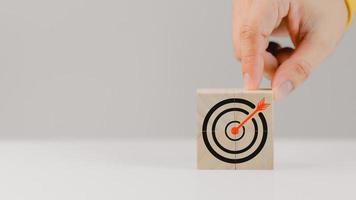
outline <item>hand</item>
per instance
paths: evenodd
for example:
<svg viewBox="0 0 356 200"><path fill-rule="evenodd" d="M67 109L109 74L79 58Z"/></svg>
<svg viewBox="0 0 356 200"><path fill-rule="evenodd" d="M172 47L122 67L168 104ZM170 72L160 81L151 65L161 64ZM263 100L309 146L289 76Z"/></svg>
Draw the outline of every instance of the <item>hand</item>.
<svg viewBox="0 0 356 200"><path fill-rule="evenodd" d="M314 68L323 61L326 57L332 53L346 29L348 12L344 0L234 0L233 11L233 40L235 49L236 57L241 60L245 89L257 89L259 86L264 74L272 80L271 86L275 93L275 99L279 100L284 98L307 78ZM282 36L289 36L295 47L296 48L285 47L284 49L275 43L269 43L269 38L271 35Z"/></svg>

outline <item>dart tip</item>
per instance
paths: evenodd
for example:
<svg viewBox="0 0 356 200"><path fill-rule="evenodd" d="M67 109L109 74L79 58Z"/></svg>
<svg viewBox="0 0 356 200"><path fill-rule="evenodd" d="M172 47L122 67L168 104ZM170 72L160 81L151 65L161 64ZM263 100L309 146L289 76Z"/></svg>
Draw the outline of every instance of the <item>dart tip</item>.
<svg viewBox="0 0 356 200"><path fill-rule="evenodd" d="M261 111L266 109L271 105L265 102L265 98L264 98L262 99L261 99L257 106L256 110Z"/></svg>

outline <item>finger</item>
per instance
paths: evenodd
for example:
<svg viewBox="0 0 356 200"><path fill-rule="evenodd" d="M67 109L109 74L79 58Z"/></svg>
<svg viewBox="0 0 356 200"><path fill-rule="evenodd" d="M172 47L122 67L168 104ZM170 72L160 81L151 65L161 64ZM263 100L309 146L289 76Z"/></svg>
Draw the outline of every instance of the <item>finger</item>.
<svg viewBox="0 0 356 200"><path fill-rule="evenodd" d="M271 80L278 66L278 61L275 56L274 56L270 53L269 52L265 52L263 56L264 60L264 75L267 79Z"/></svg>
<svg viewBox="0 0 356 200"><path fill-rule="evenodd" d="M252 22L241 26L240 35L240 48L242 68L244 83L244 87L247 89L257 89L259 86L262 79L263 73L264 60L263 55L265 51L266 47L266 43L268 39L268 35L261 32L256 22Z"/></svg>
<svg viewBox="0 0 356 200"><path fill-rule="evenodd" d="M267 51L269 52L266 52L264 58L265 62L264 69L265 77L271 80L272 80L272 77L274 77L275 73L280 65L291 56L294 51L295 50L289 47L284 47L286 48L281 48L273 50L272 50L268 48Z"/></svg>
<svg viewBox="0 0 356 200"><path fill-rule="evenodd" d="M285 61L291 57L294 51L294 49L289 47L284 47L286 48L281 48L276 52L275 56L277 59L279 64L281 64L285 62Z"/></svg>
<svg viewBox="0 0 356 200"><path fill-rule="evenodd" d="M278 100L284 99L287 96L297 87L304 81L307 79L311 72L330 52L331 48L326 41L319 38L322 38L320 34L312 33L305 36L303 40L294 52L292 50L288 50L279 56L279 60L283 61L279 68L277 70L273 78L272 83L272 87L275 92L275 99Z"/></svg>
<svg viewBox="0 0 356 200"><path fill-rule="evenodd" d="M249 14L243 22L240 27L240 45L242 68L244 79L245 89L257 89L261 82L264 70L264 54L268 44L268 39L273 30L277 25L280 21L278 13L280 4L274 4L269 1L265 0L259 1L252 1L252 3ZM285 11L285 16L287 13Z"/></svg>
<svg viewBox="0 0 356 200"><path fill-rule="evenodd" d="M233 3L232 23L232 29L233 35L232 33L233 39L233 44L235 53L235 57L240 60L241 59L240 42L240 29L242 18L244 14L244 11L247 10L247 4L242 0L234 0Z"/></svg>
<svg viewBox="0 0 356 200"><path fill-rule="evenodd" d="M281 49L281 45L279 43L271 41L268 46L265 53L264 54L264 75L266 78L271 80L279 64L279 62L276 56L280 49Z"/></svg>

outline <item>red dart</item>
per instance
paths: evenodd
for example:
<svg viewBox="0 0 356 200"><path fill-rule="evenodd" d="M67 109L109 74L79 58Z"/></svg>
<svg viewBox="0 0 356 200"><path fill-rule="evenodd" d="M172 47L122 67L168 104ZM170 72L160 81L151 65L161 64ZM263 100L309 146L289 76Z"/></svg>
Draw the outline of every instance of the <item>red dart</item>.
<svg viewBox="0 0 356 200"><path fill-rule="evenodd" d="M248 121L255 115L259 112L260 112L266 109L270 104L265 103L265 98L263 98L257 105L256 109L245 118L238 126L231 128L231 132L233 135L237 135L239 132L240 128L244 126L244 124Z"/></svg>

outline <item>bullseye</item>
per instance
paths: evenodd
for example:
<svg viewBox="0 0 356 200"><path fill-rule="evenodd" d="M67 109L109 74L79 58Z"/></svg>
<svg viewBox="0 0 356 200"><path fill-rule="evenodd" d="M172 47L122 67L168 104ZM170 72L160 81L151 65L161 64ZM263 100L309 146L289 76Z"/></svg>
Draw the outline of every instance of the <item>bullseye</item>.
<svg viewBox="0 0 356 200"><path fill-rule="evenodd" d="M238 127L235 127L231 128L231 134L236 136L237 135L238 135L240 131Z"/></svg>

